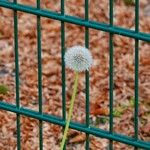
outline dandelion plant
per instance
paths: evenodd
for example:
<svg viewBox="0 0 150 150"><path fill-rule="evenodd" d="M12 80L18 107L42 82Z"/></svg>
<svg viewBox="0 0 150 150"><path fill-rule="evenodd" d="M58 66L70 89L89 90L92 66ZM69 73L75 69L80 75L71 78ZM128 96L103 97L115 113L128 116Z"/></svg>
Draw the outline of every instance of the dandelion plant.
<svg viewBox="0 0 150 150"><path fill-rule="evenodd" d="M71 103L70 105L69 112L65 128L62 140L60 147L60 150L63 150L67 136L68 131L71 119L71 115L72 117L74 103L77 91L78 83L79 75L78 77L79 72L80 72L84 71L89 70L90 66L91 67L93 60L92 61L92 56L90 52L87 48L80 46L72 46L74 47L69 48L65 54L65 63L67 68L69 68L75 72L75 79L74 84L73 91L71 99Z"/></svg>

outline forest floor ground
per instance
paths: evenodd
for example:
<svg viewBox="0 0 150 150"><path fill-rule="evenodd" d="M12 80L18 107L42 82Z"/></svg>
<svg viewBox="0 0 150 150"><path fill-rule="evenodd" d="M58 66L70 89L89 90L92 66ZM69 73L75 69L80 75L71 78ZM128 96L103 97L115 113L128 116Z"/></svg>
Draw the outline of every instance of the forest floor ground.
<svg viewBox="0 0 150 150"><path fill-rule="evenodd" d="M135 40L131 38L115 34L113 37L114 53L114 88L113 92L114 96L114 110L113 114L114 118L113 130L117 133L132 137L134 137L134 104L135 100L134 95L135 70L134 66L135 62ZM61 22L47 18L41 17L41 33L42 55L42 77L43 113L62 117L62 102L61 57ZM90 126L109 131L109 33L93 29L89 29L89 48L92 54L94 61L90 72ZM38 111L38 63L37 59L38 55L37 50L37 16L28 13L18 12L18 41L19 63L19 86L20 106L33 110ZM8 87L9 91L7 94L0 94L0 100L12 104L16 104L15 87L15 64L14 41L14 34L13 11L0 7L0 84ZM139 40L139 139L150 142L150 43ZM15 150L17 145L16 114L8 111L0 110L0 150ZM39 142L39 121L35 119L21 115L21 144L22 150L38 150ZM135 29L135 12L134 14L135 4L127 5L121 0L114 1L114 25L133 30ZM62 138L62 127L47 122L43 122L43 144L44 150L58 150L60 142ZM91 20L109 24L109 1L103 0L89 0L89 19ZM72 120L80 123L85 123L86 114L85 111L85 73L80 74L78 93L75 102L73 117ZM81 26L65 23L65 46L66 48L76 45L85 45L85 28ZM139 31L150 34L150 0L140 0ZM67 145L67 150L84 150L86 135L78 131L70 130ZM66 14L79 17L84 18L84 0L66 0L65 9ZM106 150L110 140L95 137L90 134L90 150ZM66 68L66 107L68 112L72 90L74 73ZM41 8L57 12L60 12L60 0L41 0ZM118 142L114 142L114 150L134 150L132 146L126 145ZM36 7L36 0L18 0L18 3L29 5Z"/></svg>

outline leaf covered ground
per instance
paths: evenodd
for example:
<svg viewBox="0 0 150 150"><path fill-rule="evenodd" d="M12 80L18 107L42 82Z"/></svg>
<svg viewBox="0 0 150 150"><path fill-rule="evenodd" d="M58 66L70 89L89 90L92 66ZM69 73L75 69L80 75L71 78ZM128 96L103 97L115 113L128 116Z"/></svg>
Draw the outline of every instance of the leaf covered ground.
<svg viewBox="0 0 150 150"><path fill-rule="evenodd" d="M135 103L134 92L135 87L134 85L135 79L134 74L135 70L134 65L134 61L135 51L134 53L135 40L124 36L114 35L113 39L114 45L114 109L113 113L114 119L114 125L113 123L114 132L133 137L134 135L134 101ZM43 113L50 114L62 117L62 104L61 55L61 23L58 21L41 17L41 28L42 60L42 75ZM105 130L109 130L109 33L92 29L89 29L89 48L93 56L94 62L90 72L90 125ZM22 12L18 12L19 70L20 106L38 111L38 71L37 34L36 27L37 20L36 16ZM15 104L15 57L14 48L13 11L1 7L0 10L0 93L0 100L11 104ZM139 139L150 142L150 55L150 43L139 40ZM16 114L0 110L0 150L15 150L17 145L16 124ZM21 115L21 145L23 150L38 150L39 142L38 126L39 124L38 120ZM128 5L120 0L115 0L114 5L114 24L117 26L134 30L135 26L134 2ZM43 144L44 150L57 150L62 137L62 127L45 122L43 122ZM109 3L105 0L89 0L89 16L90 20L96 21L109 24ZM85 110L85 75L81 72L79 83L78 94L76 98L74 110L73 120L84 124L86 115ZM84 27L75 25L69 23L65 23L65 48L76 45L80 45L84 46L85 40ZM140 0L140 15L139 28L141 32L150 33L150 0ZM80 133L70 129L67 150L84 150L85 141L86 137L84 133ZM65 9L66 14L79 17L84 18L84 0L66 0ZM72 90L74 73L66 68L66 107L68 112ZM90 150L103 150L107 149L109 140L90 136ZM44 9L60 12L60 0L42 0L40 6ZM130 150L135 149L131 146L114 142L114 150ZM36 6L35 0L18 0L18 3L29 5Z"/></svg>

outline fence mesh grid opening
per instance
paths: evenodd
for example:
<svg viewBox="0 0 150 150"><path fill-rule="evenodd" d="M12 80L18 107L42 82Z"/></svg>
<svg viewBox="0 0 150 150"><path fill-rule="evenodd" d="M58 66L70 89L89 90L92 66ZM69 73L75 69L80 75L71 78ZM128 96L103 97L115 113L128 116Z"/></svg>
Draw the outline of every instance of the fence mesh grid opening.
<svg viewBox="0 0 150 150"><path fill-rule="evenodd" d="M43 148L43 129L42 122L44 121L52 123L61 126L65 127L66 114L66 110L65 75L65 65L64 61L65 45L65 23L69 23L85 27L85 47L89 48L89 29L95 29L106 32L110 34L109 39L109 55L110 53L109 60L109 111L109 132L95 127L91 127L89 121L90 120L89 115L89 72L87 71L85 72L86 88L86 102L85 100L86 108L86 120L85 124L80 124L73 122L71 122L70 128L86 133L86 140L85 149L88 150L90 143L89 135L93 135L101 138L105 138L109 140L109 149L112 150L113 148L113 141L119 142L133 146L136 149L140 148L145 149L150 149L150 142L141 141L138 137L138 131L139 127L138 122L138 112L139 114L138 103L139 103L138 96L139 95L138 90L139 89L138 84L139 76L138 78L139 62L139 40L150 42L150 35L139 31L139 0L135 0L135 31L119 27L114 26L113 21L113 7L114 2L113 0L109 0L109 25L103 23L89 20L89 1L85 0L85 15L84 19L71 16L65 14L65 0L61 0L61 13L52 12L41 8L41 1L37 0L36 7L33 7L17 3L17 0L15 0L12 2L5 0L0 0L0 6L6 8L10 9L14 11L14 44L15 56L15 68L16 96L16 105L9 104L5 102L0 101L0 109L16 113L17 117L17 150L21 149L20 123L20 115L22 115L37 119L39 120L39 149L42 150ZM113 77L113 34L129 37L135 39L135 84L135 94L134 117L134 136L133 138L119 134L114 133L113 130ZM61 45L62 67L62 107L63 105L62 111L63 117L59 118L52 115L47 115L43 113L42 108L42 73L41 44L41 17L50 18L56 20L61 21ZM35 111L21 107L20 108L19 93L19 69L18 46L18 18L17 11L25 12L31 14L37 15L37 40L38 62L38 90L39 112Z"/></svg>

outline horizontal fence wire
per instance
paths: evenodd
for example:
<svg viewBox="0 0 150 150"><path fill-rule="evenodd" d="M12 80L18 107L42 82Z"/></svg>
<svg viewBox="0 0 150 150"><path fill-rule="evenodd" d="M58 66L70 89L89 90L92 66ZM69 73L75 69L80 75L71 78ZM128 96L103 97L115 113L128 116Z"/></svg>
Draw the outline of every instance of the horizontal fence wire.
<svg viewBox="0 0 150 150"><path fill-rule="evenodd" d="M137 140L137 141L133 138L126 136L114 133L112 135L110 132L100 129L92 127L88 128L86 125L78 123L72 122L71 121L70 128L86 133L100 137L108 139L115 141L116 141L127 144L141 148L148 150L150 149L150 143L141 140ZM10 111L16 113L33 118L44 121L48 122L61 126L65 127L65 122L62 118L56 117L52 115L42 114L42 116L39 112L28 109L22 107L19 109L14 105L3 102L0 102L0 109L7 110L5 111Z"/></svg>
<svg viewBox="0 0 150 150"><path fill-rule="evenodd" d="M83 26L85 27L85 47L89 48L89 28L95 29L107 32L110 34L109 41L109 50L110 48L109 57L109 85L110 89L109 94L109 107L110 111L109 118L109 132L95 127L90 127L89 120L89 114L90 116L89 107L89 72L87 71L85 72L86 88L86 103L85 108L86 116L86 120L85 124L81 124L73 122L70 123L70 128L86 133L86 140L85 149L88 150L90 149L90 143L89 134L110 140L109 147L110 150L113 150L113 141L116 141L130 145L135 147L135 150L141 148L149 150L150 148L150 142L146 142L138 139L138 101L139 103L138 94L138 82L139 78L138 74L139 66L139 40L150 42L150 35L139 31L139 0L135 0L135 31L119 27L113 25L113 0L109 0L109 14L110 18L109 20L109 24L105 24L98 22L89 20L89 0L85 0L85 17L84 19L67 15L65 15L65 0L61 0L61 13L58 13L41 9L40 4L40 0L37 0L37 8L34 7L18 4L16 0L9 2L5 0L0 0L0 6L14 10L14 46L15 56L16 92L16 105L9 104L4 102L0 102L0 109L16 113L17 117L17 149L19 150L21 149L20 126L20 115L22 115L37 119L39 120L39 149L43 150L43 127L42 122L45 121L61 126L64 128L66 123L66 106L65 77L65 64L64 60L65 48L65 22ZM119 134L113 133L113 35L116 34L136 39L135 40L135 95L134 118L134 136L133 138ZM42 109L42 60L41 55L42 51L41 44L41 17L45 17L61 21L61 49L62 71L62 113L63 115L61 119L52 115L43 114ZM38 63L38 92L39 112L35 111L21 107L20 108L19 95L19 68L18 45L18 22L17 11L20 11L32 14L37 16L37 41ZM64 149L66 149L66 145Z"/></svg>
<svg viewBox="0 0 150 150"><path fill-rule="evenodd" d="M40 16L49 18L70 23L95 29L111 33L125 36L141 40L145 41L150 42L150 34L144 33L141 32L137 33L136 32L132 30L126 29L120 27L114 26L110 27L112 26L105 24L94 21L85 21L84 19L76 17L65 15L65 16L59 13L54 12L41 9L39 10L33 7L29 6L27 6L19 4L14 4L9 2L1 1L0 2L0 6L7 8L16 10L32 14L36 15L40 15Z"/></svg>

